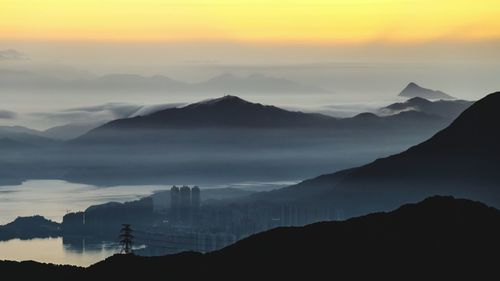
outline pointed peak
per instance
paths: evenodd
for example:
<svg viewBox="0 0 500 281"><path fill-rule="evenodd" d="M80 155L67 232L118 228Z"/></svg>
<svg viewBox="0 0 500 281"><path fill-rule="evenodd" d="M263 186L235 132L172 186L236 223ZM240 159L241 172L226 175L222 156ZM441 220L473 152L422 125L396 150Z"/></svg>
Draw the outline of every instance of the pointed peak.
<svg viewBox="0 0 500 281"><path fill-rule="evenodd" d="M455 99L455 98L443 92L435 90L428 89L420 86L418 85L414 82L410 82L403 90L399 95L399 96L411 98L416 97L420 97L422 98L435 100L438 99Z"/></svg>
<svg viewBox="0 0 500 281"><path fill-rule="evenodd" d="M215 102L230 101L242 102L249 103L249 102L237 96L231 95L224 95L223 97L212 99L211 101Z"/></svg>
<svg viewBox="0 0 500 281"><path fill-rule="evenodd" d="M411 82L404 88L423 88L414 82Z"/></svg>

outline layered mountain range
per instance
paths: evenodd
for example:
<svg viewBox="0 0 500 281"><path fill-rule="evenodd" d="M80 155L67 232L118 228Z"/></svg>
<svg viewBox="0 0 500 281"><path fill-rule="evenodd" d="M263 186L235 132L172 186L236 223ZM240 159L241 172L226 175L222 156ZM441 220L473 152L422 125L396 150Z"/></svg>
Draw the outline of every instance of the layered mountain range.
<svg viewBox="0 0 500 281"><path fill-rule="evenodd" d="M500 104L500 93L493 93L478 101L462 113L452 124L429 139L402 152L385 158L381 158L369 164L345 170L304 181L297 185L271 192L258 194L255 199L262 200L289 202L300 204L326 204L344 209L347 215L353 215L392 208L404 202L417 200L433 194L449 194L482 200L496 206L500 206L500 177L497 171L500 169L500 131L498 127L498 108Z"/></svg>

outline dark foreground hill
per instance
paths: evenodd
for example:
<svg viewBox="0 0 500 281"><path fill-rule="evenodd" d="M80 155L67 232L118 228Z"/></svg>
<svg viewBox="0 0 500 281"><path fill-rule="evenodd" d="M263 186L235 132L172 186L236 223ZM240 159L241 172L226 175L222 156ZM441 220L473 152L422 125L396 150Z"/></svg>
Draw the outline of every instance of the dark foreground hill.
<svg viewBox="0 0 500 281"><path fill-rule="evenodd" d="M377 213L344 221L324 222L303 227L279 228L252 236L219 251L203 254L193 252L161 257L145 257L116 255L86 269L71 267L58 267L33 263L0 263L0 272L21 278L32 276L57 279L68 278L79 279L100 278L111 276L116 280L165 279L199 280L228 279L267 279L271 277L288 278L303 278L356 279L364 277L405 280L419 278L479 278L483 275L493 277L498 274L495 257L500 249L500 211L475 201L436 196L415 204L409 204L389 213Z"/></svg>

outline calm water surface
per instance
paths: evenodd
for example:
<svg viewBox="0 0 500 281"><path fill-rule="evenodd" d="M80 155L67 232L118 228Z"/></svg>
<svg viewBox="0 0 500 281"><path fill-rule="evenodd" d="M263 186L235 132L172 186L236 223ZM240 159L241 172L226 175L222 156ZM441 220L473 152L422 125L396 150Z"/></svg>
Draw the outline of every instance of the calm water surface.
<svg viewBox="0 0 500 281"><path fill-rule="evenodd" d="M119 252L118 245L106 243L85 245L85 240L82 240L82 245L76 248L72 246L63 244L63 238L49 238L25 240L14 239L6 241L0 241L0 260L12 260L16 261L33 260L41 262L59 264L68 264L80 266L88 266Z"/></svg>
<svg viewBox="0 0 500 281"><path fill-rule="evenodd" d="M98 187L90 185L72 183L59 180L31 180L16 186L0 186L0 225L13 221L17 216L24 216L41 215L54 221L61 222L64 215L68 212L82 211L92 205L104 203L112 201L119 202L131 201L151 194L155 191L170 189L169 185L161 186L126 186Z"/></svg>

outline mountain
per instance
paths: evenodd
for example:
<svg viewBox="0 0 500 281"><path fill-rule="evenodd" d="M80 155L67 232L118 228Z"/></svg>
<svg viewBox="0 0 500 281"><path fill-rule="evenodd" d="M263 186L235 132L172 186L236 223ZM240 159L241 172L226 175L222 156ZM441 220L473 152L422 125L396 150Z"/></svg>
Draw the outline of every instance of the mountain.
<svg viewBox="0 0 500 281"><path fill-rule="evenodd" d="M415 83L414 82L410 82L403 90L399 95L399 96L409 98L419 97L427 99L441 99L448 100L455 99L455 98L445 93L440 91L432 90L421 87Z"/></svg>
<svg viewBox="0 0 500 281"><path fill-rule="evenodd" d="M0 134L27 134L36 135L40 134L40 131L21 126L0 126Z"/></svg>
<svg viewBox="0 0 500 281"><path fill-rule="evenodd" d="M225 73L202 82L194 84L193 87L202 92L208 92L219 93L223 92L238 93L251 93L255 94L260 93L286 93L290 94L295 93L326 93L327 91L319 87L309 86L287 79L268 76L260 74L254 74L244 77L240 77L229 73Z"/></svg>
<svg viewBox="0 0 500 281"><path fill-rule="evenodd" d="M12 90L27 90L36 89L39 91L97 91L140 92L170 92L199 94L228 92L247 93L280 93L284 94L303 93L326 93L327 91L318 87L305 85L291 80L257 74L246 76L236 76L232 74L224 74L196 83L191 83L175 80L162 75L144 76L132 74L112 74L101 76L96 78L78 79L63 79L31 72L4 69L0 69L0 88Z"/></svg>
<svg viewBox="0 0 500 281"><path fill-rule="evenodd" d="M500 168L500 131L498 127L498 109L500 105L500 91L489 95L475 103L461 114L451 125L436 134L432 138L401 153L377 160L364 166L321 176L284 189L258 194L259 200L279 200L284 197L289 202L296 202L302 204L329 204L337 207L349 215L356 215L377 210L385 210L405 202L418 200L431 194L444 193L482 200L496 206L500 206L500 176L497 172Z"/></svg>
<svg viewBox="0 0 500 281"><path fill-rule="evenodd" d="M52 221L48 220L41 216L32 216L30 217L18 217L12 222L4 225L0 225L0 241L18 238L19 239L27 239L40 238L53 237L60 236L61 233L60 224Z"/></svg>
<svg viewBox="0 0 500 281"><path fill-rule="evenodd" d="M170 182L198 184L223 184L249 181L260 182L293 181L361 164L372 159L391 154L423 140L449 124L450 120L421 112L407 111L389 116L379 116L369 113L360 114L351 118L338 119L327 115L289 111L273 106L250 102L234 96L226 96L183 106L175 105L118 107L111 105L101 105L73 110L87 112L117 110L130 117L114 120L83 133L94 125L91 124L72 124L37 133L37 142L29 142L9 134L9 139L39 146L43 139L55 144L47 149L40 149L35 152L28 151L24 154L12 153L9 158L3 157L0 162L2 180L15 183L35 177L39 179L61 179L69 181L100 185L143 184L156 184ZM65 142L48 139L47 135L55 139L71 139Z"/></svg>
<svg viewBox="0 0 500 281"><path fill-rule="evenodd" d="M362 164L370 160L392 154L424 140L450 123L448 119L422 112L408 111L388 116L365 113L350 118L338 119L327 115L289 111L273 106L249 102L233 95L182 106L177 105L154 107L125 108L127 118L118 119L94 128L80 136L72 138L90 127L73 124L38 133L54 138L71 140L63 142L51 141L61 145L23 154L12 153L9 158L3 157L0 162L2 180L16 183L35 177L39 179L58 179L89 184L102 185L185 183L202 185L253 182L295 181L305 178ZM124 111L110 105L101 105L74 110L86 112L109 110Z"/></svg>
<svg viewBox="0 0 500 281"><path fill-rule="evenodd" d="M223 97L204 101L192 104L179 108L172 108L156 112L149 115L117 120L108 123L90 132L90 134L95 134L104 130L131 129L142 129L193 128L207 127L220 128L254 128L293 127L308 127L310 126L319 127L331 124L335 122L335 118L319 114L312 114L288 111L272 106L268 106L256 103L252 103L235 96L227 95Z"/></svg>
<svg viewBox="0 0 500 281"><path fill-rule="evenodd" d="M155 130L201 128L209 128L216 129L227 128L266 129L272 128L305 129L317 128L322 129L346 129L355 130L361 128L371 128L375 125L384 127L397 126L401 122L427 122L439 124L444 122L441 117L415 111L403 112L391 116L381 117L371 113L363 113L351 118L340 119L320 114L289 111L273 106L252 103L235 96L227 95L220 98L212 99L177 108L170 108L158 111L148 115L115 120L95 129L77 140L83 140L107 134L112 131L115 133L133 130Z"/></svg>
<svg viewBox="0 0 500 281"><path fill-rule="evenodd" d="M199 184L235 183L245 181L263 182L301 179L324 173L332 169L343 169L405 149L410 145L422 141L451 122L441 117L413 111L382 117L367 113L350 118L339 119L324 115L289 111L273 106L250 102L234 96L225 96L180 107L166 109L142 116L120 119L104 124L69 142L58 159L62 159L65 180L103 185L130 184L173 182ZM73 155L70 161L66 155Z"/></svg>
<svg viewBox="0 0 500 281"><path fill-rule="evenodd" d="M59 280L65 278L94 278L111 275L122 280L136 280L144 277L145 273L152 276L167 274L170 278L188 280L211 279L227 280L236 278L254 280L266 276L276 276L282 279L304 278L315 279L327 276L336 279L356 280L370 278L393 280L408 276L419 279L431 276L441 279L453 279L468 276L478 279L496 274L496 255L500 249L500 212L479 202L449 197L434 196L416 204L408 204L388 213L376 213L343 221L322 222L302 227L281 227L251 236L221 250L204 254L191 252L159 257L143 257L131 255L116 255L84 269L76 267L60 267L35 263L0 262L0 269L4 274L11 273L21 277L40 276Z"/></svg>
<svg viewBox="0 0 500 281"><path fill-rule="evenodd" d="M460 115L463 111L474 103L470 101L460 100L443 100L431 101L424 98L418 97L414 97L404 102L391 104L378 110L381 115L391 115L407 111L416 111L439 116L450 119L454 119Z"/></svg>

